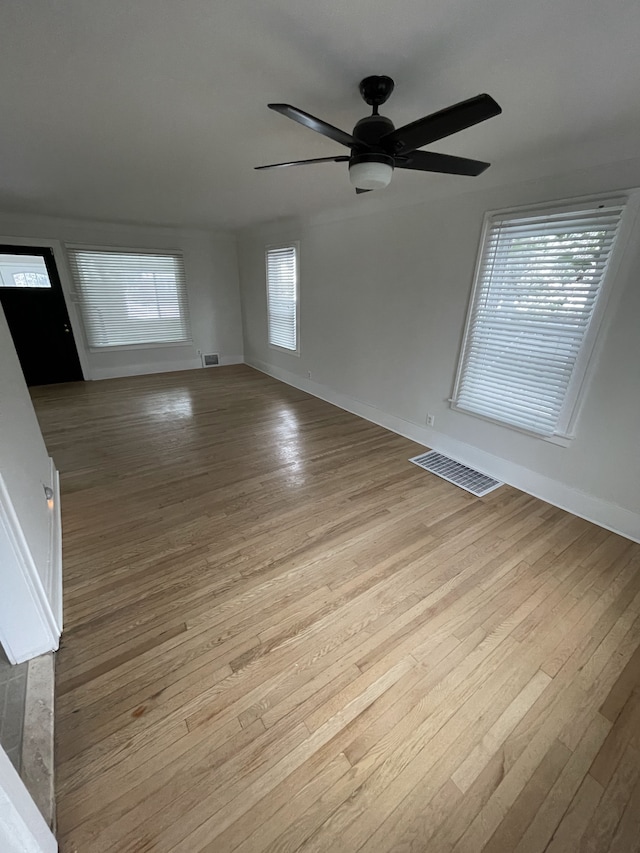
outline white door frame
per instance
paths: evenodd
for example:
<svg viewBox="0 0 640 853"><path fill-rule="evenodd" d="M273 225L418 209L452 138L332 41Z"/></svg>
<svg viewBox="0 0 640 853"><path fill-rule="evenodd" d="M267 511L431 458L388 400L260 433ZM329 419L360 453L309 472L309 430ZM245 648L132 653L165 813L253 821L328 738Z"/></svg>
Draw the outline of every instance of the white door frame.
<svg viewBox="0 0 640 853"><path fill-rule="evenodd" d="M5 853L56 853L58 846L54 836L3 749L0 747L0 849Z"/></svg>

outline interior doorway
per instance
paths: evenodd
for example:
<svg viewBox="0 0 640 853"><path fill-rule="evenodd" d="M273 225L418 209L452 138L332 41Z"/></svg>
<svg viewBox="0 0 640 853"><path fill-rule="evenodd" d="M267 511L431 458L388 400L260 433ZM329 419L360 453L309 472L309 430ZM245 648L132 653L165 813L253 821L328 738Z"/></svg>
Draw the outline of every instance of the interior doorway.
<svg viewBox="0 0 640 853"><path fill-rule="evenodd" d="M83 375L52 249L48 247L19 246L1 244L0 249L0 299L26 381L28 386L83 380Z"/></svg>

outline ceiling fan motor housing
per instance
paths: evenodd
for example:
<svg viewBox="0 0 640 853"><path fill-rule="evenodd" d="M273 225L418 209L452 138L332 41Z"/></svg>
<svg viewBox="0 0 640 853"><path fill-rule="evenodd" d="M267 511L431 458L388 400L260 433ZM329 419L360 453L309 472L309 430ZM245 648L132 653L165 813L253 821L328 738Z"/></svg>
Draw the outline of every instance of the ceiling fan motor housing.
<svg viewBox="0 0 640 853"><path fill-rule="evenodd" d="M379 115L371 115L359 120L354 127L352 135L356 141L364 143L365 147L370 148L379 146L379 142L382 136L395 130L393 122L389 118Z"/></svg>
<svg viewBox="0 0 640 853"><path fill-rule="evenodd" d="M372 115L359 120L352 131L354 139L362 144L353 146L351 157L349 161L349 173L351 183L359 189L371 190L384 188L390 182L394 165L394 158L380 146L379 141L383 135L394 130L394 126L390 119L379 115Z"/></svg>

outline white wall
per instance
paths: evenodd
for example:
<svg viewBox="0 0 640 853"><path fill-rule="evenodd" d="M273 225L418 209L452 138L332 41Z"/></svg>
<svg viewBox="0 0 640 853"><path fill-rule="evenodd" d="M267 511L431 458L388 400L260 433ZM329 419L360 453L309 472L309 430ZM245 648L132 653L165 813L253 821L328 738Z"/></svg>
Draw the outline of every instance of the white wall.
<svg viewBox="0 0 640 853"><path fill-rule="evenodd" d="M489 210L640 186L640 159L508 186L472 190L423 205L351 218L328 214L310 221L275 222L243 233L239 246L246 362L426 444L452 454L528 491L640 540L640 244L637 223L620 265L602 329L576 435L569 447L562 447L452 410L449 406L484 213ZM267 344L263 245L286 240L300 240L301 298L301 351L299 357L273 350ZM435 415L435 429L425 427L426 411ZM415 180L429 181L428 176L416 175Z"/></svg>
<svg viewBox="0 0 640 853"><path fill-rule="evenodd" d="M76 221L44 217L28 217L0 214L0 239L25 238L46 245L48 241L57 243L56 258L86 379L98 379L116 376L201 367L199 352L220 354L222 363L234 363L243 360L242 334L235 239L226 233L213 234L203 231ZM64 249L64 243L143 249L175 249L183 251L193 336L193 343L185 346L159 346L151 348L120 349L92 352L88 350L77 306L71 303L71 282Z"/></svg>

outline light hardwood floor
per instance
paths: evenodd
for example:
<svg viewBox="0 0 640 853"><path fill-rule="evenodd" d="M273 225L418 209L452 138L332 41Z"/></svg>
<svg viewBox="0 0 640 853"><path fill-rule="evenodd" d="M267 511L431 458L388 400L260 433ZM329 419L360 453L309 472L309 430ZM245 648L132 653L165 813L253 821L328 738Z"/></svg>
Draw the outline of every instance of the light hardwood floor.
<svg viewBox="0 0 640 853"><path fill-rule="evenodd" d="M50 451L62 473L66 627L57 667L57 782L59 835L62 853L361 851L398 851L523 853L640 850L640 546L505 486L481 501L409 464L417 445L241 366L36 389L35 404Z"/></svg>

